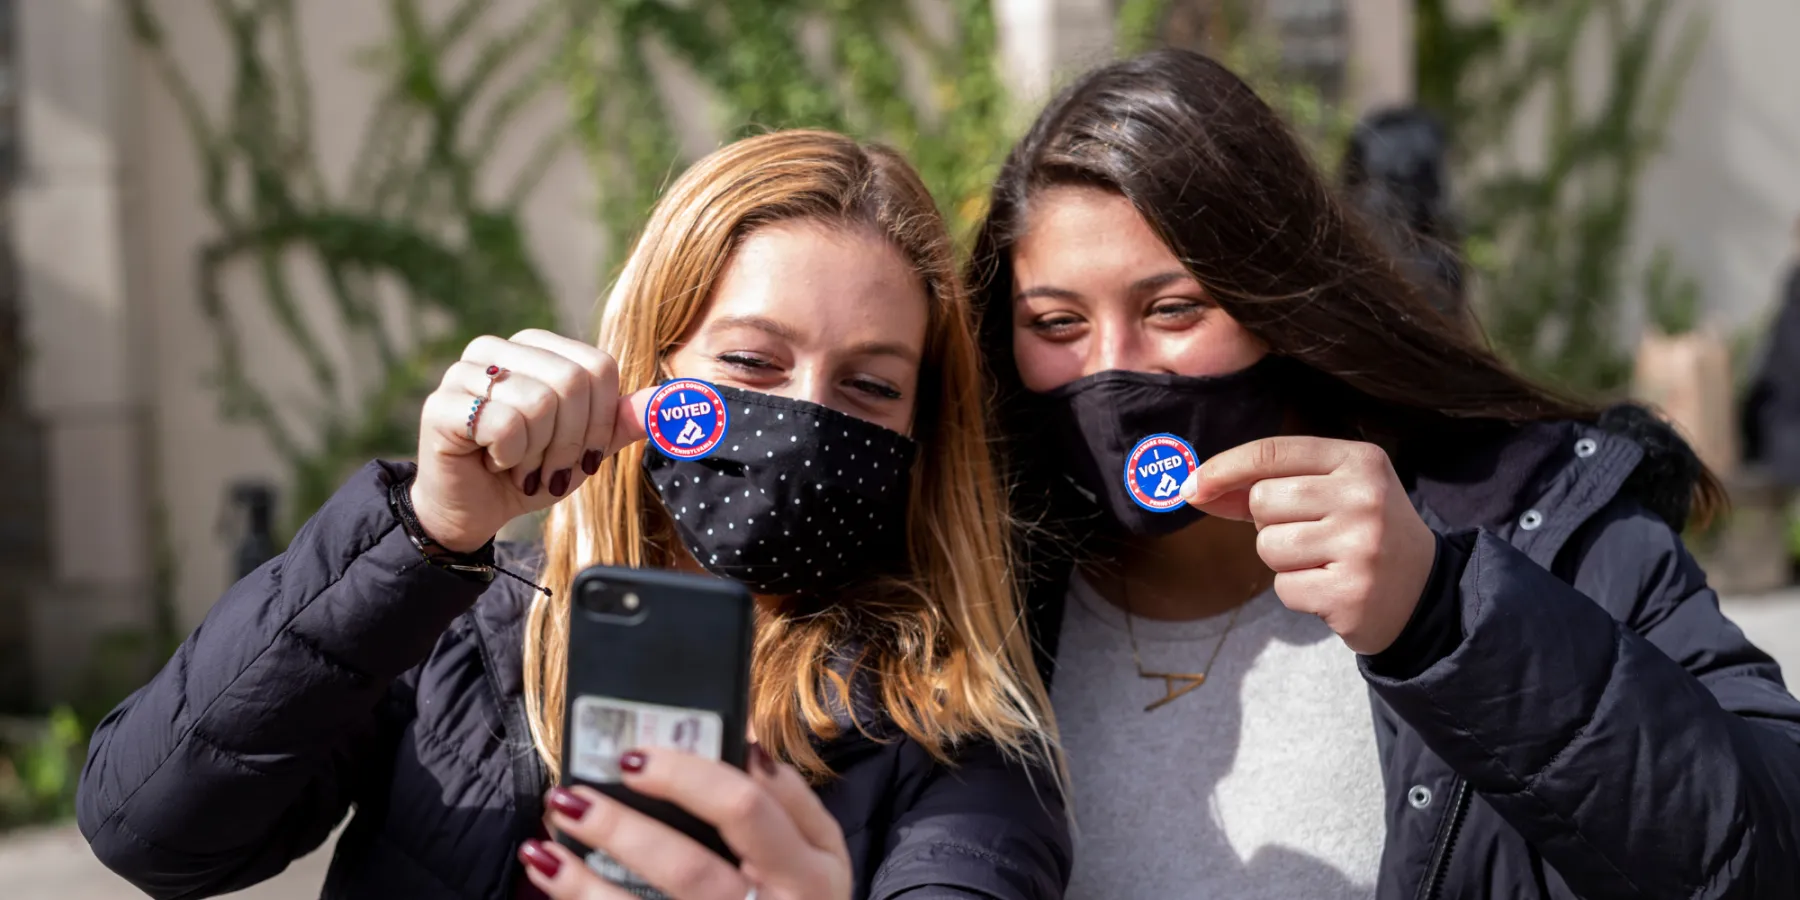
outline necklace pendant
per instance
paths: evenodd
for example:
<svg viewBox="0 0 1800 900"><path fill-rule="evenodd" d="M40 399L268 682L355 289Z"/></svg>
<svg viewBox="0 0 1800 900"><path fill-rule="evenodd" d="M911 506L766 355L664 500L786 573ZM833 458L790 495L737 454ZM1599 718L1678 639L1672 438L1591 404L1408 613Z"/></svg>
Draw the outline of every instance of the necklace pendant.
<svg viewBox="0 0 1800 900"><path fill-rule="evenodd" d="M1147 679L1161 679L1164 684L1166 695L1146 706L1144 712L1151 712L1200 687L1206 681L1206 674L1147 672L1140 671L1140 677Z"/></svg>

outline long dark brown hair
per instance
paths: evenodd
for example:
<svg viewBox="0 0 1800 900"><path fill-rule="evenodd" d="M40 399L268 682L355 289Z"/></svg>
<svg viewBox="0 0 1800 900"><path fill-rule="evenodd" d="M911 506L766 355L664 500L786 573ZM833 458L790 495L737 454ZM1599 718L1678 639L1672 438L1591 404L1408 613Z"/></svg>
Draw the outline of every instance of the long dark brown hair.
<svg viewBox="0 0 1800 900"><path fill-rule="evenodd" d="M1313 434L1371 441L1385 447L1403 473L1458 445L1490 441L1519 424L1551 420L1597 421L1602 409L1535 384L1510 368L1481 340L1438 312L1406 278L1356 216L1341 205L1297 138L1245 82L1215 61L1191 51L1158 50L1090 71L1055 98L1012 152L998 176L986 220L978 233L970 273L980 314L980 338L998 391L1001 415L1022 498L1055 483L1044 455L1043 415L1019 383L1012 342L1013 248L1033 192L1055 185L1091 185L1124 195L1205 289L1209 298L1278 354L1303 363L1305 408L1298 410ZM1717 480L1701 468L1692 500L1696 519L1705 520L1723 501Z"/></svg>

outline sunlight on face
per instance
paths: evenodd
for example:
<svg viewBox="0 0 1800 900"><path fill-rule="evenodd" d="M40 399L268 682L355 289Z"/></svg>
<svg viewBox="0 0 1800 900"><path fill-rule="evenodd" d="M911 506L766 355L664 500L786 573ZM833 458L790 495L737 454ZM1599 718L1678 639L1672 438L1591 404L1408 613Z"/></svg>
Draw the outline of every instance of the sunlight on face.
<svg viewBox="0 0 1800 900"><path fill-rule="evenodd" d="M668 358L672 374L813 402L905 434L910 432L928 319L928 297L921 278L897 248L873 230L807 220L776 223L760 228L739 242L702 314Z"/></svg>
<svg viewBox="0 0 1800 900"><path fill-rule="evenodd" d="M1115 370L1199 376L1227 374L1246 368L1267 354L1267 346L1209 300L1205 290L1124 196L1099 188L1062 186L1040 190L1030 197L1023 235L1014 249L1013 344L1022 383L1032 391L1045 391L1097 372Z"/></svg>

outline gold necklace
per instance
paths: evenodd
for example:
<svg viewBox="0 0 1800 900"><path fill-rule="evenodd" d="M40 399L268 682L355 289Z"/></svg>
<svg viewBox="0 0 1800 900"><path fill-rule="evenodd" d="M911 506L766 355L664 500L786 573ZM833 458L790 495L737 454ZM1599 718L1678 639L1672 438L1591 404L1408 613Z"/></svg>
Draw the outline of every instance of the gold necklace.
<svg viewBox="0 0 1800 900"><path fill-rule="evenodd" d="M1235 625L1242 608L1255 600L1256 595L1232 609L1226 626L1215 645L1202 671L1198 673L1163 672L1146 670L1142 663L1132 624L1133 617L1129 599L1129 587L1126 579L1121 579L1121 597L1134 664L1140 678L1153 680L1160 679L1164 685L1166 695L1143 708L1147 714L1200 687L1206 680L1225 642Z"/></svg>

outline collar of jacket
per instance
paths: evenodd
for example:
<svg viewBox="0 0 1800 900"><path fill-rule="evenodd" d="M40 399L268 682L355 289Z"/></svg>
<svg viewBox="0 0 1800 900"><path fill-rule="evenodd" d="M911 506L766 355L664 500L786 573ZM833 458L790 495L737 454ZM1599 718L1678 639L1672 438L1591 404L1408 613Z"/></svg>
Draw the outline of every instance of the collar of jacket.
<svg viewBox="0 0 1800 900"><path fill-rule="evenodd" d="M1481 527L1501 535L1547 569L1570 536L1600 510L1621 496L1637 502L1679 532L1687 525L1691 494L1703 468L1694 453L1672 428L1639 405L1621 405L1607 409L1594 424L1567 422L1539 423L1521 427L1507 437L1435 466L1426 466L1410 477L1411 496L1428 523L1440 530Z"/></svg>
<svg viewBox="0 0 1800 900"><path fill-rule="evenodd" d="M1412 487L1411 496L1424 521L1440 532L1479 527L1506 538L1540 565L1548 569L1567 539L1586 521L1615 499L1642 457L1644 451L1631 440L1591 426L1557 423L1529 426L1476 457L1474 471L1492 465L1489 477L1465 479L1419 474Z"/></svg>

